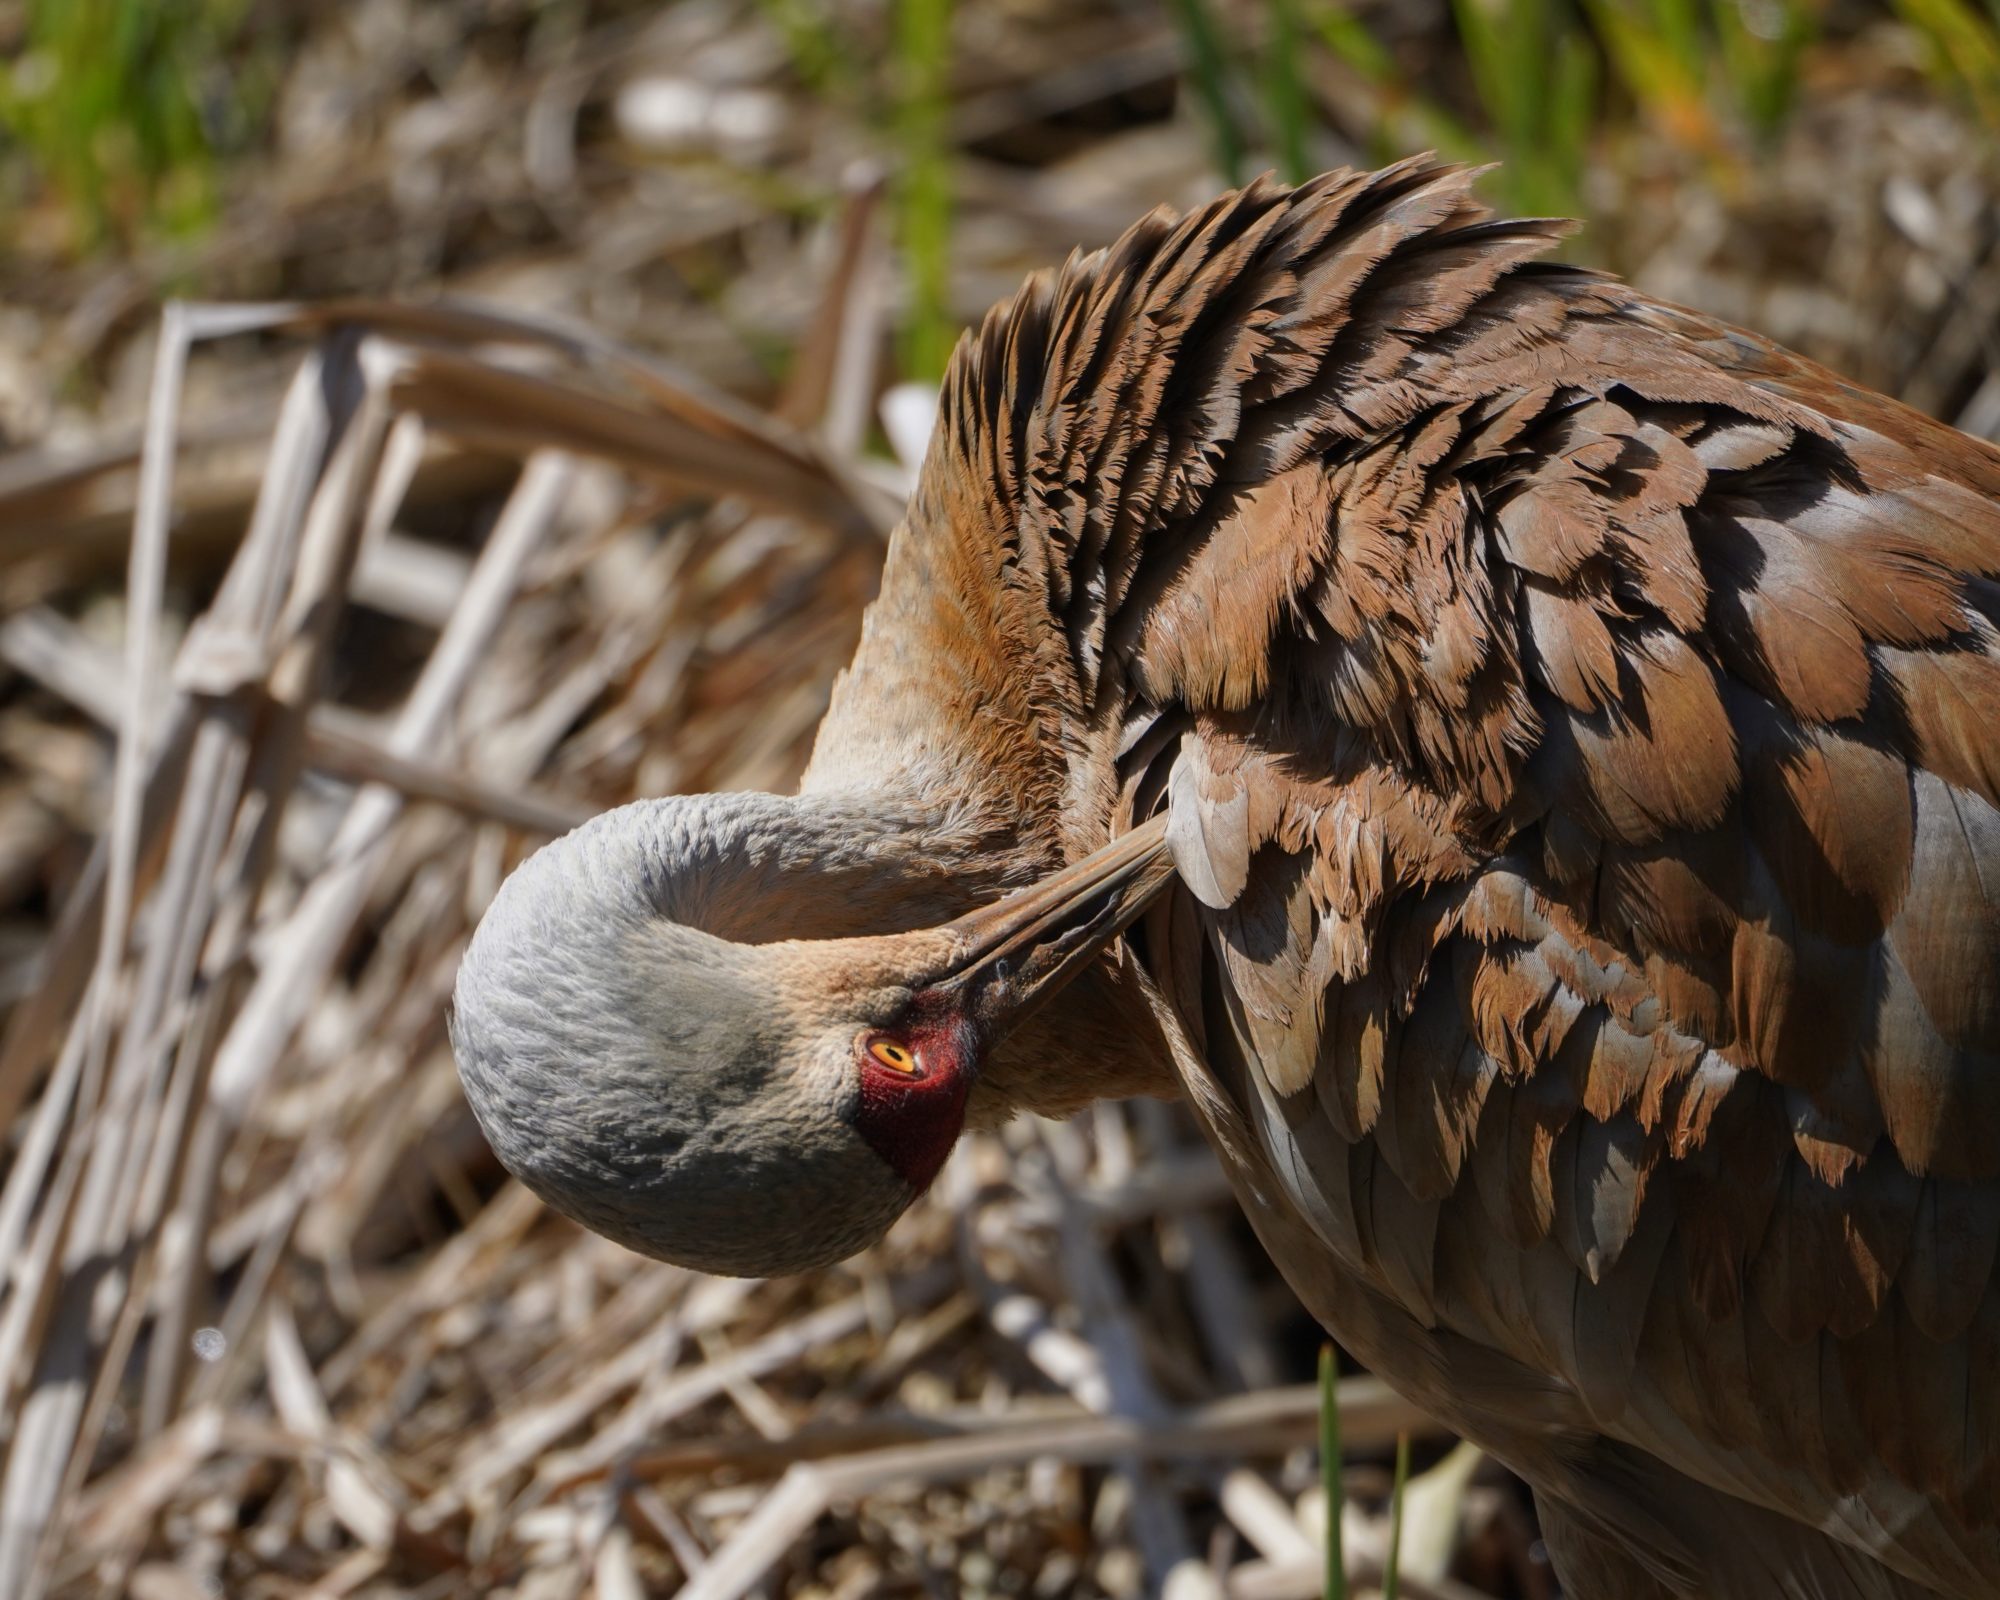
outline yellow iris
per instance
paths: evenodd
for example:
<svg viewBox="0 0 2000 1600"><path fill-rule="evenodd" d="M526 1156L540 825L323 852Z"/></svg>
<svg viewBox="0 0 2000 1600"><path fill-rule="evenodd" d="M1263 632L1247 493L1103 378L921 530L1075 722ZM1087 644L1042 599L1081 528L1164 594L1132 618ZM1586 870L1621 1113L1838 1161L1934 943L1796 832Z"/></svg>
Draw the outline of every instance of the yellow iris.
<svg viewBox="0 0 2000 1600"><path fill-rule="evenodd" d="M912 1050L894 1040L878 1039L869 1046L870 1053L877 1062L902 1074L913 1075L919 1071L918 1057Z"/></svg>

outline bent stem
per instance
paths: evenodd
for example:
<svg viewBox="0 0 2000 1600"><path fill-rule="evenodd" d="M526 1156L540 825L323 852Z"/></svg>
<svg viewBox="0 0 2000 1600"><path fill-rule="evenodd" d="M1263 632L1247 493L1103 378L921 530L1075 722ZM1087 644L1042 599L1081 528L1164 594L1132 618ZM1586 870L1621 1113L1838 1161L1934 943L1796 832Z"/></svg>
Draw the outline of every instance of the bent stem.
<svg viewBox="0 0 2000 1600"><path fill-rule="evenodd" d="M1410 1460L1410 1435L1406 1429L1398 1433L1390 1506L1390 1532L1383 1573L1382 1600L1396 1600L1399 1586L1399 1559L1405 1496Z"/></svg>
<svg viewBox="0 0 2000 1600"><path fill-rule="evenodd" d="M1326 1561L1323 1592L1325 1600L1346 1600L1347 1593L1342 1534L1342 1460L1341 1423L1338 1398L1338 1356L1331 1342L1322 1345L1319 1364L1321 1473L1326 1519Z"/></svg>

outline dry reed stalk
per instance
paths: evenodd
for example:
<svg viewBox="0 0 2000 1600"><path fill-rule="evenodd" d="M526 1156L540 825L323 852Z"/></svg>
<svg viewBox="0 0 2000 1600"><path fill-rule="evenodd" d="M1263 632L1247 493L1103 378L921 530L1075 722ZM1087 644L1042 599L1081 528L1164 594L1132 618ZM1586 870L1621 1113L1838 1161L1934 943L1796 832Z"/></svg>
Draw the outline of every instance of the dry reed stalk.
<svg viewBox="0 0 2000 1600"><path fill-rule="evenodd" d="M341 1425L283 1294L301 1216L339 1168L325 1139L306 1138L262 1213L215 1329L196 1336L217 1289L211 1240L245 1196L228 1174L269 1095L271 1079L382 891L410 799L441 800L478 821L543 834L574 824L584 808L525 797L437 756L467 725L470 692L545 543L578 534L565 513L578 479L565 448L583 451L685 492L734 493L850 535L882 527L880 496L847 486L802 436L712 397L641 360L507 316L444 310L173 307L167 314L137 481L123 689L96 650L56 617L14 619L8 651L118 733L111 824L54 940L39 1002L16 1012L0 1062L0 1094L12 1108L41 1093L0 1195L0 1242L10 1269L0 1327L0 1382L18 1397L0 1492L0 1593L39 1595L58 1570L63 1536L143 1346L136 1424L124 1418L154 1510L224 1443L213 1421L254 1382L308 1455L325 1459L324 1494L346 1535L378 1553L396 1542L413 1501ZM365 548L382 549L434 435L521 443L527 463L398 714L380 737L343 730L326 697L329 653ZM215 600L180 643L166 688L157 677L181 377L191 343L250 329L318 335L282 409L250 525ZM637 396L597 388L587 376L501 364L480 351L498 344L615 373ZM97 1519L88 1544L128 1571L152 1519ZM299 790L309 763L356 783L338 814ZM528 1447L486 1475L504 1478L566 1429L514 1428ZM615 1369L560 1416L571 1426L618 1386ZM452 895L433 906L452 921L459 939L475 907ZM86 470L123 468L130 458L109 451ZM190 1386L188 1349L213 1364Z"/></svg>

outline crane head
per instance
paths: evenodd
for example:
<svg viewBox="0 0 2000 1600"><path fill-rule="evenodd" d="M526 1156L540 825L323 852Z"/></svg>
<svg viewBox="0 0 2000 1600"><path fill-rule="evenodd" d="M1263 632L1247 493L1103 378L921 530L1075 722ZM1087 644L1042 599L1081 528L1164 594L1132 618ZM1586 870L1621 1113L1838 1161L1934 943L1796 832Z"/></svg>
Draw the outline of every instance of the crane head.
<svg viewBox="0 0 2000 1600"><path fill-rule="evenodd" d="M643 802L608 813L530 857L501 888L468 946L455 989L451 1036L469 1103L502 1164L561 1213L633 1249L695 1269L739 1276L770 1276L829 1264L872 1244L935 1178L963 1125L968 1098L989 1050L1100 954L1172 877L1160 824L1150 824L1005 899L929 928L831 938L758 936L810 926L832 875L820 870L839 844L815 839L812 807L762 796L702 796Z"/></svg>

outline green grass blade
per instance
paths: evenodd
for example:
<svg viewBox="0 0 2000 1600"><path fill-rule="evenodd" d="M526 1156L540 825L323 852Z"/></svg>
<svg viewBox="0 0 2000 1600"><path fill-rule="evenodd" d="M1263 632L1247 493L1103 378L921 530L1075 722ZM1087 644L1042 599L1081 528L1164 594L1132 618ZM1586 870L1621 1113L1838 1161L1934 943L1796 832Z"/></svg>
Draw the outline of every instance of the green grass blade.
<svg viewBox="0 0 2000 1600"><path fill-rule="evenodd" d="M1383 1573L1382 1600L1397 1600L1399 1584L1399 1565L1405 1494L1409 1474L1410 1452L1410 1434L1405 1431L1398 1433L1390 1507L1390 1532Z"/></svg>
<svg viewBox="0 0 2000 1600"><path fill-rule="evenodd" d="M1407 153L1413 145L1427 145L1451 160L1477 162L1490 153L1482 140L1434 100L1421 93L1401 76L1390 53L1342 0L1327 0L1308 11L1310 26L1328 52L1382 95L1370 146L1383 162Z"/></svg>
<svg viewBox="0 0 2000 1600"><path fill-rule="evenodd" d="M1585 8L1614 72L1656 128L1680 148L1712 155L1723 144L1703 88L1703 68L1687 58L1688 48L1678 36L1679 21L1671 15L1648 19L1615 0L1585 0Z"/></svg>
<svg viewBox="0 0 2000 1600"><path fill-rule="evenodd" d="M273 43L268 25L251 25L243 0L187 0L166 7L146 0L23 0L16 8L16 54L0 77L0 138L18 149L67 212L71 248L80 256L105 243L129 247L148 236L189 236L208 224L217 209L219 157L254 142L270 98L265 81Z"/></svg>
<svg viewBox="0 0 2000 1600"><path fill-rule="evenodd" d="M1227 183L1234 185L1242 182L1245 142L1229 97L1227 62L1216 25L1206 0L1173 0L1174 16L1184 41L1193 82L1208 118L1218 168Z"/></svg>
<svg viewBox="0 0 2000 1600"><path fill-rule="evenodd" d="M1695 0L1651 0L1643 9L1651 14L1651 32L1660 47L1664 48L1686 73L1698 75L1703 71L1705 55L1700 14Z"/></svg>
<svg viewBox="0 0 2000 1600"><path fill-rule="evenodd" d="M1572 32L1560 39L1548 99L1548 127L1546 145L1552 178L1538 201L1537 209L1558 215L1574 215L1581 210L1581 185L1593 138L1599 83L1598 59L1584 38Z"/></svg>
<svg viewBox="0 0 2000 1600"><path fill-rule="evenodd" d="M1596 61L1571 11L1545 0L1452 0L1452 13L1482 111L1493 132L1504 167L1501 179L1511 208L1538 213L1569 213L1576 208L1577 177L1583 167L1596 107Z"/></svg>
<svg viewBox="0 0 2000 1600"><path fill-rule="evenodd" d="M1313 12L1314 26L1328 49L1366 80L1375 84L1388 84L1397 78L1393 58L1368 27L1349 10L1344 0L1328 0Z"/></svg>
<svg viewBox="0 0 2000 1600"><path fill-rule="evenodd" d="M1289 183L1302 183L1311 173L1308 152L1308 101L1301 70L1302 35L1297 0L1268 0L1270 22L1264 57L1264 99L1282 175Z"/></svg>
<svg viewBox="0 0 2000 1600"><path fill-rule="evenodd" d="M1338 1357L1331 1342L1322 1345L1319 1366L1321 1472L1326 1521L1324 1600L1346 1600L1347 1592L1341 1521L1343 1503L1341 1423L1338 1394Z"/></svg>
<svg viewBox="0 0 2000 1600"><path fill-rule="evenodd" d="M897 134L902 158L901 179L896 188L899 241L909 275L910 305L905 327L905 364L911 376L932 382L942 377L949 355L953 333L948 300L951 221L951 173L947 136L950 0L900 0L896 18L895 43L898 88Z"/></svg>
<svg viewBox="0 0 2000 1600"><path fill-rule="evenodd" d="M1788 121L1797 98L1803 54L1817 41L1821 26L1813 0L1772 0L1755 27L1737 0L1710 0L1710 13L1720 51L1723 72L1734 100L1754 136L1769 145Z"/></svg>
<svg viewBox="0 0 2000 1600"><path fill-rule="evenodd" d="M1929 48L1931 74L1941 84L1957 84L1989 126L2000 127L2000 25L1988 23L1968 0L1895 0L1895 9L1904 23L1922 36Z"/></svg>
<svg viewBox="0 0 2000 1600"><path fill-rule="evenodd" d="M1504 7L1493 0L1454 0L1453 12L1477 95L1505 146L1518 151L1528 147L1533 131L1525 114L1530 104L1528 86L1518 83L1514 58L1506 42L1509 34L1527 33L1526 18L1519 14L1527 8L1517 2Z"/></svg>

